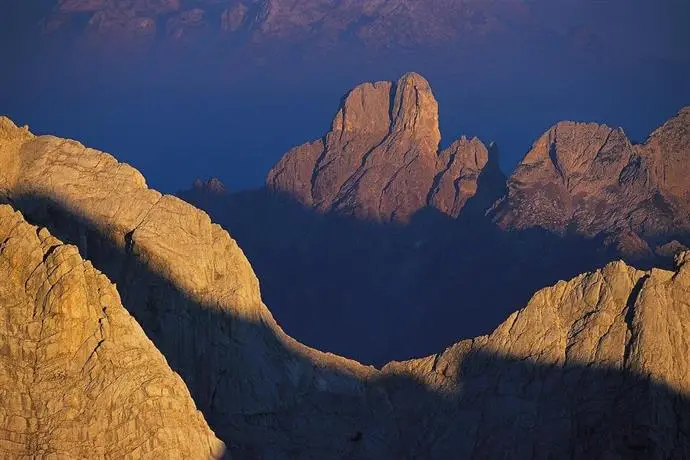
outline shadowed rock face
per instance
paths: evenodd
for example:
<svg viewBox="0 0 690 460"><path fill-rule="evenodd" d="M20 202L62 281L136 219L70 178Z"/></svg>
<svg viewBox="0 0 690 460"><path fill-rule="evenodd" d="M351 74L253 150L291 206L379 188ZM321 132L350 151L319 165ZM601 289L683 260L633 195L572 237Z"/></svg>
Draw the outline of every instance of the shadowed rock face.
<svg viewBox="0 0 690 460"><path fill-rule="evenodd" d="M207 215L182 201L148 189L139 173L108 155L65 140L47 136L36 137L5 119L0 121L0 176L4 198L35 221L47 222L53 231L78 244L79 252L115 280L124 303L188 385L199 408L238 458L495 458L502 455L512 458L683 458L690 455L689 387L690 253L679 256L675 271L640 271L619 262L535 293L527 307L513 314L491 334L463 341L429 358L390 363L380 371L305 347L284 334L262 303L253 271L229 234L210 222ZM77 255L74 247L46 251L54 239L25 225L27 235L3 242L0 263L11 255L15 240L35 239L35 259L47 271L64 256ZM102 315L99 303L89 336L102 333L106 340L92 359L96 366L108 349L109 325L100 332L96 323ZM20 278L16 295L26 295L33 287ZM20 226L0 220L0 227L16 231ZM0 294L4 295L14 284L1 282ZM2 382L5 394L14 387ZM18 215L2 207L12 219ZM54 320L63 328L67 320Z"/></svg>
<svg viewBox="0 0 690 460"><path fill-rule="evenodd" d="M614 129L602 125L564 122L553 127L537 140L508 182L508 195L495 207L494 220L504 229L518 229L541 227L560 234L570 230L585 235L607 234L622 255L634 258L650 258L656 245L668 243L675 235L681 235L690 231L690 218L688 196L690 171L687 160L690 156L690 110L686 108L654 132L644 144L633 145L620 128Z"/></svg>
<svg viewBox="0 0 690 460"><path fill-rule="evenodd" d="M21 215L6 205L0 205L0 392L0 457L12 458L53 456L75 458L100 457L191 458L220 458L225 447L214 435L196 408L184 383L168 366L162 355L147 338L140 327L121 305L118 292L108 279L80 257L76 247L64 244L49 234L45 228L39 229L26 223Z"/></svg>
<svg viewBox="0 0 690 460"><path fill-rule="evenodd" d="M412 215L428 205L436 207L444 213L457 217L465 202L477 192L477 177L487 165L498 171L497 162L493 158L491 164L487 148L477 139L456 141L447 149L439 153L440 132L438 125L438 105L426 80L417 73L405 74L395 85L389 82L367 83L359 86L348 94L333 121L331 130L324 139L300 146L287 153L268 174L267 185L272 190L289 194L304 204L324 212L331 211L367 220L408 222Z"/></svg>

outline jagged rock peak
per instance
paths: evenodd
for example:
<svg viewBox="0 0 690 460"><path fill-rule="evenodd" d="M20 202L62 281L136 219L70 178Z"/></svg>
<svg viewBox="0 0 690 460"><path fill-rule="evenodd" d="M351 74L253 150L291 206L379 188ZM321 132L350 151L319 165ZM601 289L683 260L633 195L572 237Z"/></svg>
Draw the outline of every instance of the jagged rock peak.
<svg viewBox="0 0 690 460"><path fill-rule="evenodd" d="M216 178L212 178L205 181L197 177L193 183L193 189L202 192L216 194L221 194L221 195L226 193L226 188L224 184L220 179Z"/></svg>
<svg viewBox="0 0 690 460"><path fill-rule="evenodd" d="M641 154L651 162L650 172L655 183L678 205L682 206L690 203L690 158L690 105L680 110L678 114L670 119L652 133L644 145L638 147Z"/></svg>
<svg viewBox="0 0 690 460"><path fill-rule="evenodd" d="M348 93L332 124L332 132L384 134L389 133L403 133L413 136L419 140L426 140L432 145L438 146L440 135L438 116L438 105L427 80L418 73L411 72L402 76L397 82L384 81L362 83Z"/></svg>
<svg viewBox="0 0 690 460"><path fill-rule="evenodd" d="M568 121L564 121L556 124L547 131L533 144L532 148L517 168L526 165L533 165L545 161L549 163L555 173L559 175L565 182L572 174L581 174L595 159L597 154L615 130L607 126L595 123L584 123ZM621 128L616 131L617 137L626 138Z"/></svg>
<svg viewBox="0 0 690 460"><path fill-rule="evenodd" d="M502 228L520 228L539 227L559 233L573 231L588 236L603 235L607 244L629 260L649 259L655 252L652 247L662 248L673 239L672 235L690 230L690 181L690 164L687 160L690 155L690 110L685 108L652 133L644 144L633 145L623 130L593 123L561 122L552 127L537 140L509 179L507 196L494 206L494 217ZM657 255L670 254L667 247L656 251Z"/></svg>
<svg viewBox="0 0 690 460"><path fill-rule="evenodd" d="M439 152L440 135L438 113L438 104L426 79L417 73L411 72L402 76L396 83L388 82L364 83L351 90L344 99L332 123L332 130L322 139L295 148L288 152L269 173L266 183L269 189L286 193L304 204L322 211L334 211L372 220L406 222L417 212L427 206L435 206L444 213L456 217L464 205L477 191L476 180L490 158L486 148L478 139L460 139L443 152Z"/></svg>
<svg viewBox="0 0 690 460"><path fill-rule="evenodd" d="M390 102L392 83L387 81L381 81L373 83L369 82L357 86L347 94L332 123L332 131L347 133L386 133L390 127Z"/></svg>
<svg viewBox="0 0 690 460"><path fill-rule="evenodd" d="M514 313L489 335L459 342L436 355L400 363L394 361L383 368L383 374L408 375L423 388L432 388L442 395L441 405L453 404L453 409L428 415L406 405L415 398L414 391L398 390L391 398L405 420L413 420L429 434L443 431L445 438L459 441L433 443L431 458L472 458L480 451L482 458L532 458L536 455L545 458L635 458L643 452L643 458L687 458L690 453L690 438L685 428L690 421L690 361L687 351L690 341L685 331L689 323L690 253L684 253L675 272L656 269L640 271L620 261L610 263L600 270L583 274L538 291L524 308ZM423 457L411 438L408 450L412 457ZM479 426L468 435L468 426Z"/></svg>
<svg viewBox="0 0 690 460"><path fill-rule="evenodd" d="M392 130L396 132L401 131L410 133L420 141L428 142L430 146L437 149L441 137L439 128L438 109L438 104L426 79L417 73L411 72L402 76L398 81L395 87L395 95L392 108Z"/></svg>

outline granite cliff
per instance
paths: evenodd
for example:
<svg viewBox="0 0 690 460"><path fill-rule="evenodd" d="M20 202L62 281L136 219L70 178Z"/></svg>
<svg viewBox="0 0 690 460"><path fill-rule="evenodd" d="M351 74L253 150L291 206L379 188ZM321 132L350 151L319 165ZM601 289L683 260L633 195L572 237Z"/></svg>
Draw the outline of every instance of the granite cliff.
<svg viewBox="0 0 690 460"><path fill-rule="evenodd" d="M110 367L128 356L124 351L104 360L129 333L144 349L151 346L121 307L111 285L92 265L116 283L121 301L188 386L193 400L232 454L239 458L434 458L554 457L683 458L690 455L689 405L690 252L677 256L675 269L642 271L618 261L535 293L526 307L512 314L491 334L460 342L428 358L390 363L380 370L303 346L282 332L261 300L258 279L235 241L206 214L180 200L148 189L142 176L131 167L73 141L36 135L0 118L0 196L32 222L43 224L72 247L28 225L7 206L1 207L0 231L9 234L0 251L0 269L10 274L0 293L11 294L3 307L9 314L22 298L30 310L35 305L58 334L44 340L65 340L65 345L85 343L80 358L93 346L99 348L86 366L99 383ZM187 424L170 426L198 440L179 449L218 446L175 378L154 350L147 354L179 396L175 407L192 411ZM85 378L67 362L49 360L45 365L62 378ZM46 284L34 285L47 278L62 286L45 294L49 305L26 297L33 292L44 293ZM57 445L58 432L47 430L38 447ZM14 338L16 324L10 317L0 331ZM135 376L138 368L128 365L116 375ZM65 423L65 436L78 436L79 429ZM3 379L0 390L7 394L16 387ZM16 431L19 418L2 417ZM72 327L72 314L83 313L75 322L84 328ZM74 400L85 394L77 383Z"/></svg>

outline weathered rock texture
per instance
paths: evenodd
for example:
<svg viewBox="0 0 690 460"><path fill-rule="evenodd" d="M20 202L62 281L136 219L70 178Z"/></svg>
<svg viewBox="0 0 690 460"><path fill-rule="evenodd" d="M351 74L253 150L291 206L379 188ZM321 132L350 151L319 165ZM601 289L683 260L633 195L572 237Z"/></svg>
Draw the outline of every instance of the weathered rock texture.
<svg viewBox="0 0 690 460"><path fill-rule="evenodd" d="M219 35L231 36L246 31L254 44L288 41L294 44L311 40L332 46L340 42L358 42L370 47L381 48L396 42L403 46L438 45L463 38L478 43L486 41L487 36L502 34L513 23L531 20L529 6L522 2L477 2L471 7L439 0L430 0L423 4L411 3L399 0L365 0L349 1L313 0L225 0L221 2L205 0L180 1L176 0L135 0L126 2L115 0L58 0L46 20L48 31L74 30L113 43L114 39L127 40L140 37L143 32L155 34L159 23L165 24L165 39L177 40L192 32L202 23ZM87 16L86 26L81 25L80 16ZM150 25L142 26L143 21Z"/></svg>
<svg viewBox="0 0 690 460"><path fill-rule="evenodd" d="M370 220L406 222L417 212L429 205L456 218L465 204L477 191L477 179L485 168L500 177L497 161L490 158L486 147L476 138L469 141L464 137L439 154L440 133L438 123L438 105L426 80L417 73L408 73L400 78L397 83L386 82L366 83L355 88L348 94L333 121L331 131L322 139L293 149L268 173L267 184L270 189L289 194L306 205L325 211L333 211Z"/></svg>
<svg viewBox="0 0 690 460"><path fill-rule="evenodd" d="M148 189L139 171L118 162L110 155L87 148L76 142L49 136L36 137L1 117L0 122L0 180L2 195L32 221L47 225L54 234L77 245L82 256L90 260L116 284L124 304L187 384L196 403L216 432L240 458L267 458L261 453L251 453L261 445L268 456L309 445L312 458L328 458L350 449L349 439L352 421L347 415L348 399L360 400L371 368L309 349L283 334L260 299L258 280L243 253L226 231L211 222L207 215L179 199ZM336 399L330 406L343 406L341 420L329 422L331 432L344 431L340 437L304 440L294 434L325 429L324 419L316 416L297 422L292 408L321 403L328 408L330 399ZM294 424L293 436L278 430L274 424ZM274 428L265 428L266 418Z"/></svg>
<svg viewBox="0 0 690 460"><path fill-rule="evenodd" d="M527 307L512 315L490 335L458 343L439 354L427 358L386 365L381 371L307 348L285 335L262 303L255 275L236 243L204 213L175 198L148 189L139 173L109 156L72 142L48 136L36 137L3 118L0 123L0 178L4 197L35 221L45 222L114 280L125 304L188 385L200 410L238 458L597 458L685 458L690 456L690 358L690 253L679 256L677 271L640 271L619 262L536 293ZM48 250L54 240L30 227L28 237L36 239L36 263L48 270L56 263L58 277L62 258L77 253L71 246ZM106 339L89 362L96 366L107 349L109 326L97 327L98 318L112 314L98 303L89 336L102 333ZM4 243L0 262L12 254L12 239ZM21 278L17 296L34 289ZM61 278L67 283L73 271Z"/></svg>
<svg viewBox="0 0 690 460"><path fill-rule="evenodd" d="M690 108L686 108L654 132L644 144L634 146L620 128L613 129L603 125L565 122L556 125L539 138L509 180L507 197L497 205L495 219L502 228L519 229L541 227L561 234L572 231L590 236L606 234L625 256L648 257L654 248L690 231L690 179Z"/></svg>
<svg viewBox="0 0 690 460"><path fill-rule="evenodd" d="M214 435L199 412L181 378L170 369L162 355L147 338L137 323L121 305L118 293L108 279L80 256L76 247L63 244L47 231L27 224L21 215L6 205L0 205L0 458L217 458L223 454L224 446Z"/></svg>
<svg viewBox="0 0 690 460"><path fill-rule="evenodd" d="M441 353L427 358L386 365L383 375L405 375L442 399L435 409L424 408L426 401L417 399L417 387L400 387L389 392L392 403L401 410L396 414L401 423L414 423L415 431L404 442L404 453L411 458L686 458L690 455L690 362L688 329L690 325L690 266L687 253L678 259L681 267L674 272L660 270L640 271L619 262L537 292L526 308L514 313L490 335L460 342Z"/></svg>

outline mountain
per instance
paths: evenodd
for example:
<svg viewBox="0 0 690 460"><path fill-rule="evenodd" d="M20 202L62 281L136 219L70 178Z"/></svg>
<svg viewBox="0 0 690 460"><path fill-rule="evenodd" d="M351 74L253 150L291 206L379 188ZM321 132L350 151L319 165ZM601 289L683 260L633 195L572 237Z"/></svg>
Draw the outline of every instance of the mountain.
<svg viewBox="0 0 690 460"><path fill-rule="evenodd" d="M395 83L387 82L367 83L357 87L348 94L333 121L331 131L322 139L293 149L270 171L266 182L269 189L290 195L305 205L321 210L350 214L363 219L406 222L415 213L428 205L456 218L466 202L476 194L478 177L486 170L497 188L493 193L500 194L503 180L496 158L490 158L487 148L477 139L462 138L439 153L441 136L438 121L438 105L426 80L420 74L408 73Z"/></svg>
<svg viewBox="0 0 690 460"><path fill-rule="evenodd" d="M70 33L101 46L127 43L150 47L156 42L192 44L205 39L235 43L276 46L281 40L301 45L312 40L317 47L331 47L348 42L375 48L383 48L398 45L409 47L424 45L440 46L445 43L464 40L485 41L516 22L529 21L531 17L528 5L522 2L479 1L464 3L433 0L419 3L400 0L339 1L335 0L197 0L191 1L169 0L136 0L130 1L108 0L53 0L52 10L42 19L43 32L52 35Z"/></svg>
<svg viewBox="0 0 690 460"><path fill-rule="evenodd" d="M627 6L632 13L621 16L618 12L624 2L611 2L607 4L564 4L556 8L549 2L482 0L453 1L445 0L133 0L43 0L30 5L19 6L14 14L22 20L22 28L33 29L29 36L35 38L40 34L50 46L60 42L73 49L136 52L166 49L179 50L189 47L206 52L213 49L219 57L237 48L247 51L248 62L276 55L275 51L301 47L303 57L326 56L335 50L342 55L353 50L368 50L373 57L389 51L452 50L458 56L478 48L484 51L496 49L496 45L545 50L554 47L569 56L612 54L622 59L677 56L688 58L673 42L675 37L649 33L663 26L679 35L688 11L669 1L651 7L643 1ZM631 40L630 35L636 31L647 39L643 46L634 46L638 39ZM620 21L622 26L608 27L610 21ZM636 14L645 15L646 21L640 21Z"/></svg>
<svg viewBox="0 0 690 460"><path fill-rule="evenodd" d="M309 449L309 458L327 458L348 447L351 427L347 407L360 398L373 369L305 347L282 332L261 300L258 280L242 251L225 230L210 221L208 215L177 198L149 189L141 173L107 154L87 148L75 141L48 136L36 136L3 117L0 121L0 198L22 212L28 221L42 224L63 241L76 245L80 254L116 284L122 302L188 387L196 405L233 455L243 458L265 457L273 443L280 453L298 448ZM299 426L297 421L309 413L308 404L315 404L325 411L299 423L313 438L286 437L279 425ZM327 426L331 432L344 431L339 441L313 435ZM263 427L267 414L276 414L268 428ZM332 420L328 413L343 413L342 419Z"/></svg>
<svg viewBox="0 0 690 460"><path fill-rule="evenodd" d="M621 130L591 123L560 122L539 138L507 181L498 166L498 145L464 137L441 149L438 104L427 81L417 73L407 73L395 82L363 83L345 95L325 136L289 150L268 174L264 189L233 194L213 192L220 187L198 186L179 195L210 213L214 219L232 230L261 279L264 297L281 324L292 334L312 346L373 363L429 354L454 342L459 337L486 334L512 310L508 305L525 304L536 289L621 258L641 267L673 267L673 256L690 246L686 191L688 177L679 161L689 153L687 108L654 132L644 144L634 145Z"/></svg>
<svg viewBox="0 0 690 460"><path fill-rule="evenodd" d="M72 141L49 136L37 136L5 119L0 119L0 196L30 221L44 224L72 246L63 245L44 230L37 231L7 206L1 207L0 232L7 232L0 254L0 269L9 273L11 280L0 283L0 294L46 294L51 310L43 325L102 334L89 375L128 357L131 347L108 356L126 331L139 331L123 311L118 313L117 293L95 266L114 282L122 302L188 386L196 404L235 458L469 458L598 457L681 458L690 455L690 402L688 344L690 273L690 252L677 256L675 269L640 271L619 261L537 292L525 308L515 312L490 334L461 342L426 358L390 363L380 370L303 346L283 332L261 300L258 281L242 251L224 229L212 223L206 214L179 199L150 190L139 172L108 155ZM58 279L56 287L76 283L74 290L43 290L25 279ZM49 363L61 382L76 369L71 361ZM71 313L85 311L76 323L56 312L68 304ZM15 337L14 323L1 322L0 333ZM79 429L61 424L66 436L78 436ZM0 389L5 394L17 387L2 379ZM21 426L16 418L6 418L13 433ZM130 329L110 329L120 317ZM50 438L40 438L30 446L50 446ZM76 388L75 400L92 387ZM164 422L159 413L146 425ZM137 371L128 364L117 375ZM180 429L193 429L192 416ZM102 296L97 304L91 302L94 291ZM23 357L11 355L11 366ZM79 347L81 340L65 343Z"/></svg>
<svg viewBox="0 0 690 460"><path fill-rule="evenodd" d="M506 198L496 206L495 218L500 227L515 229L541 227L557 233L572 231L590 236L603 233L609 235L624 256L650 258L654 249L674 238L687 236L690 231L690 209L688 205L690 194L690 170L686 160L690 154L690 108L685 108L653 133L644 144L634 145L620 128L614 129L603 125L565 122L557 124L538 139L510 178Z"/></svg>
<svg viewBox="0 0 690 460"><path fill-rule="evenodd" d="M426 444L414 435L407 446L411 458L496 458L504 455L513 458L683 458L688 455L687 417L678 411L687 411L687 386L690 368L688 360L686 327L690 313L686 300L690 279L689 252L678 257L679 268L672 272L657 269L647 272L637 270L621 262L614 262L601 269L538 291L525 308L514 313L489 335L460 342L438 354L421 359L387 365L382 372L407 375L422 388L434 388L442 401L429 413L424 401L411 408L417 398L415 388L398 388L389 397L401 409L398 417L419 427ZM647 376L675 393L670 395L640 376Z"/></svg>
<svg viewBox="0 0 690 460"><path fill-rule="evenodd" d="M178 457L193 458L220 458L225 450L198 411L182 379L169 368L165 359L144 334L141 328L122 306L115 286L88 262L82 259L76 247L64 244L43 228L37 228L26 223L21 214L6 205L0 205L0 308L2 315L0 326L0 457L11 458L54 456L73 458L130 456L144 458Z"/></svg>

